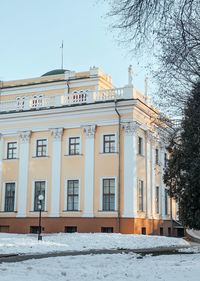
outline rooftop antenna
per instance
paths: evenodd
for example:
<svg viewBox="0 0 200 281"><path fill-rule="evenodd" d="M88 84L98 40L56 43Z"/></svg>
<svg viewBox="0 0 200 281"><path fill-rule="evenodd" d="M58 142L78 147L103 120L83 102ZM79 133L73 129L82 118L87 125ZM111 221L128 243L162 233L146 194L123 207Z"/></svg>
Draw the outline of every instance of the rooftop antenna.
<svg viewBox="0 0 200 281"><path fill-rule="evenodd" d="M61 47L61 69L63 69L63 39L62 42L60 49Z"/></svg>

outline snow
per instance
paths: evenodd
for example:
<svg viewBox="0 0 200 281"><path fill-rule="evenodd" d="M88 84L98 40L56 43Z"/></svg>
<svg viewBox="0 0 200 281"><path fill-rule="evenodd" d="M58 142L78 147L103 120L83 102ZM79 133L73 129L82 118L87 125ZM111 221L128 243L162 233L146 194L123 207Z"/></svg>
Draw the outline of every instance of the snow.
<svg viewBox="0 0 200 281"><path fill-rule="evenodd" d="M70 234L64 233L44 235L42 241L37 241L37 235L23 234L12 234L0 233L0 254L21 253L42 253L64 251L80 251L94 249L115 249L119 248L126 249L136 249L147 248L160 247L181 246L185 246L190 245L184 240L179 238L175 238L156 236L134 235L115 234L97 233L74 233Z"/></svg>
<svg viewBox="0 0 200 281"><path fill-rule="evenodd" d="M76 281L95 281L99 280L108 281L132 281L136 280L141 281L154 281L158 280L165 281L170 281L174 280L179 281L199 281L200 271L200 254L190 255L183 255L159 256L155 257L147 256L139 260L136 254L114 254L112 255L94 255L70 257L63 257L49 258L38 260L33 260L17 263L8 263L0 264L0 280L3 281L33 281L37 280L44 281Z"/></svg>
<svg viewBox="0 0 200 281"><path fill-rule="evenodd" d="M186 230L189 235L199 240L200 240L200 231L198 230L188 229Z"/></svg>

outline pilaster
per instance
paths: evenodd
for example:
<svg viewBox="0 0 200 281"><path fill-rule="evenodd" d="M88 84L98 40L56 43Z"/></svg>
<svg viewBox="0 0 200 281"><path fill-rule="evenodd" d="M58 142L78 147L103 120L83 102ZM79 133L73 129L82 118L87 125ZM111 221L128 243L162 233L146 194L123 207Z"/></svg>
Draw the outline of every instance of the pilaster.
<svg viewBox="0 0 200 281"><path fill-rule="evenodd" d="M163 219L164 217L165 219L165 186L163 181L164 169L164 160L165 146L163 141L161 139L160 143L159 148L160 146L160 198L161 198L160 202L161 204L160 209L160 213Z"/></svg>
<svg viewBox="0 0 200 281"><path fill-rule="evenodd" d="M60 195L61 175L61 146L62 140L63 128L53 128L55 129L51 129L51 134L53 138L52 157L52 185L51 200L50 217L58 217L60 212Z"/></svg>
<svg viewBox="0 0 200 281"><path fill-rule="evenodd" d="M18 195L18 204L17 211L18 209L17 217L26 217L27 209L27 205L28 179L28 175L29 155L29 144L31 133L31 131L23 131L25 132L20 132L19 136L20 138L19 167L19 176Z"/></svg>
<svg viewBox="0 0 200 281"><path fill-rule="evenodd" d="M2 196L2 181L3 165L3 136L4 135L0 134L0 198L3 199ZM2 210L2 206L0 206L0 210ZM0 202L2 203L2 199Z"/></svg>
<svg viewBox="0 0 200 281"><path fill-rule="evenodd" d="M83 216L86 217L92 217L94 216L93 211L93 203L94 183L94 142L96 127L96 125L89 125L84 127L85 137L85 174L84 189L85 187L84 194L84 209Z"/></svg>
<svg viewBox="0 0 200 281"><path fill-rule="evenodd" d="M149 131L147 131L146 134L147 147L146 156L146 176L147 176L146 180L147 188L146 192L147 208L147 218L152 218L152 184L151 180L152 176L152 172L151 161L152 161L151 156L151 152L152 142L154 141L152 133Z"/></svg>
<svg viewBox="0 0 200 281"><path fill-rule="evenodd" d="M137 162L136 155L137 151L136 136L136 132L140 125L136 122L128 122L123 125L124 131L124 208L123 217L136 217L137 215Z"/></svg>

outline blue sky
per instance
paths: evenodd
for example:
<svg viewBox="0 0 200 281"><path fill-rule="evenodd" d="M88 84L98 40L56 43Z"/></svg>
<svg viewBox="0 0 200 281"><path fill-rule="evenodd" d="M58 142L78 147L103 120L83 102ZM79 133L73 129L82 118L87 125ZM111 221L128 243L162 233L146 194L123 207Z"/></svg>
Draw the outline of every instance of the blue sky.
<svg viewBox="0 0 200 281"><path fill-rule="evenodd" d="M127 49L118 46L113 33L109 28L109 19L104 18L108 10L107 1L99 0L13 0L0 0L0 9L1 13L0 20L0 80L8 80L35 77L39 76L48 71L53 69L60 68L61 64L61 51L60 46L63 39L64 43L64 68L77 71L81 71L88 70L90 66L98 66L113 77L114 86L124 86L127 82L127 73L128 65L132 64L134 69L137 74L134 79L134 84L142 90L144 86L145 72L141 61L132 58Z"/></svg>

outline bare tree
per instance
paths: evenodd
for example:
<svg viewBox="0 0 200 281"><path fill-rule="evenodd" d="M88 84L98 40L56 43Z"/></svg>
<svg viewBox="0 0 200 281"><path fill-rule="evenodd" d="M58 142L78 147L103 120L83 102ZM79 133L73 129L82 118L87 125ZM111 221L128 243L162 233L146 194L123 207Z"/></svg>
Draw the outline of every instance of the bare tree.
<svg viewBox="0 0 200 281"><path fill-rule="evenodd" d="M120 38L121 42L128 44L129 47L136 55L138 51L147 50L147 48L154 48L154 53L157 59L157 67L152 70L155 77L159 85L157 95L160 104L169 109L169 107L182 108L184 103L193 84L197 81L200 76L200 0L110 0L111 7L109 16L113 17L113 22L112 27L119 30Z"/></svg>

